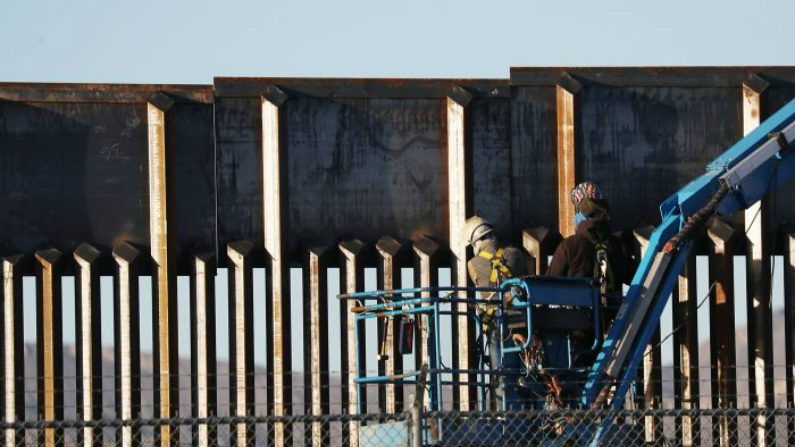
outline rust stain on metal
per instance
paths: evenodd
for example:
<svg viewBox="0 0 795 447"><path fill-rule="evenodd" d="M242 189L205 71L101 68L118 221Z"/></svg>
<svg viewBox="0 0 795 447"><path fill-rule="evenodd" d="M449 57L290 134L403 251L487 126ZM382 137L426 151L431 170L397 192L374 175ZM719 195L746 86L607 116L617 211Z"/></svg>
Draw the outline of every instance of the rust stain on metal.
<svg viewBox="0 0 795 447"><path fill-rule="evenodd" d="M72 83L0 83L0 99L10 101L60 102L65 103L69 102L136 103L145 103L154 93L165 92L172 97L184 101L212 104L214 98L212 85L144 84L94 84Z"/></svg>
<svg viewBox="0 0 795 447"><path fill-rule="evenodd" d="M574 207L570 200L570 192L575 185L575 92L570 91L561 85L556 85L557 132L558 182L557 186L558 196L558 223L560 232L565 238L574 233Z"/></svg>

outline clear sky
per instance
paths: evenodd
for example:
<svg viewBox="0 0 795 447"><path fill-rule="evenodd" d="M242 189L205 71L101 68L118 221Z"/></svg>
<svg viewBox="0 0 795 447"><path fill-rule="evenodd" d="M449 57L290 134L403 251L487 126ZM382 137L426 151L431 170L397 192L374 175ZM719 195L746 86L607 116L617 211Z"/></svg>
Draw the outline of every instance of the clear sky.
<svg viewBox="0 0 795 447"><path fill-rule="evenodd" d="M112 2L92 0L74 1L4 0L0 20L0 81L178 83L211 83L214 76L460 77L508 77L510 66L652 65L795 65L795 3L791 0L759 1L643 0L597 1L426 1L408 0L388 2L368 0L306 1L149 1Z"/></svg>

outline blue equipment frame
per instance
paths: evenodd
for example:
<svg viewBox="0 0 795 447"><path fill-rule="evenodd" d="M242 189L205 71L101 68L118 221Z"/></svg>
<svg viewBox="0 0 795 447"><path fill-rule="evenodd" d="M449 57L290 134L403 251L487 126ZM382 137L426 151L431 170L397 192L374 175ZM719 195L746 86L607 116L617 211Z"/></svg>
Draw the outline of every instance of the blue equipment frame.
<svg viewBox="0 0 795 447"><path fill-rule="evenodd" d="M516 371L504 369L486 369L482 357L475 369L463 370L442 366L441 355L440 315L454 313L440 309L442 304L495 305L499 311L496 318L500 328L500 338L504 340L508 330L504 316L507 305L524 310L526 329L524 346L505 345L501 343L498 351L503 360L506 355L517 354L529 347L534 329L533 310L541 307L558 306L591 310L595 342L592 349L600 344L602 338L600 296L598 290L594 288L590 279L575 278L527 277L508 280L499 287L490 288L468 287L429 287L354 293L339 295L340 300L354 300L360 303L355 309L356 336L359 341L359 322L374 318L385 318L404 317L426 318L428 352L424 362L428 367L428 402L430 411L441 411L443 385L460 385L460 382L442 380L442 374L473 374L480 378L467 384L480 388L481 399L479 403L483 411L487 402L485 390L492 386L486 376L500 376L517 375ZM357 388L359 413L363 411L361 396L365 396L366 386L387 384L404 385L415 385L423 370L408 371L391 376L367 376L359 364L361 345L356 343L357 372L354 382ZM478 293L496 294L500 297L510 294L510 299L489 300L476 297ZM469 312L468 317L475 319L477 331L481 333L481 321L475 314ZM441 421L436 421L440 438L444 433ZM504 395L501 403L503 410L507 409L507 403ZM467 297L459 296L463 291Z"/></svg>

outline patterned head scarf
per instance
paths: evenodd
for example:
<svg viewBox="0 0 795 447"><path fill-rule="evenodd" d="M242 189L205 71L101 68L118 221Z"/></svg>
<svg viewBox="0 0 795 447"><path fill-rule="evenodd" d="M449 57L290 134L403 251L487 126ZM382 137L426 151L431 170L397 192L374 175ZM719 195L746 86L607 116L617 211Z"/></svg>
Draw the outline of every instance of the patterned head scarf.
<svg viewBox="0 0 795 447"><path fill-rule="evenodd" d="M579 184L574 188L572 190L570 195L572 203L576 206L580 202L585 199L598 200L602 200L603 198L601 191L595 183L588 181Z"/></svg>

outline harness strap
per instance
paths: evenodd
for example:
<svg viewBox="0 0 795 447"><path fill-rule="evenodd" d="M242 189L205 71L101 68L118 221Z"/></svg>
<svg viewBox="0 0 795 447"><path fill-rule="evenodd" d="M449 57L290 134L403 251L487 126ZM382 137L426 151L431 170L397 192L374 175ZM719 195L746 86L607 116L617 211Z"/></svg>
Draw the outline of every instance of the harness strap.
<svg viewBox="0 0 795 447"><path fill-rule="evenodd" d="M492 264L492 268L490 276L490 283L498 285L499 274L504 278L509 278L513 276L510 270L503 262L503 258L504 248L499 248L495 253L491 253L483 251L478 252L478 256L487 260L490 260Z"/></svg>

